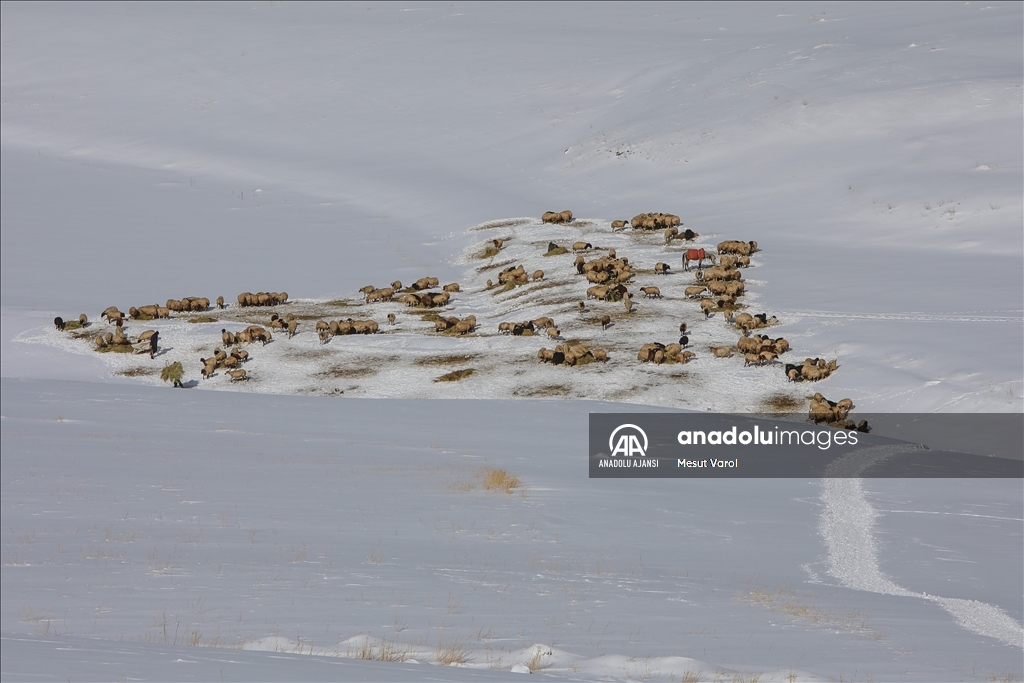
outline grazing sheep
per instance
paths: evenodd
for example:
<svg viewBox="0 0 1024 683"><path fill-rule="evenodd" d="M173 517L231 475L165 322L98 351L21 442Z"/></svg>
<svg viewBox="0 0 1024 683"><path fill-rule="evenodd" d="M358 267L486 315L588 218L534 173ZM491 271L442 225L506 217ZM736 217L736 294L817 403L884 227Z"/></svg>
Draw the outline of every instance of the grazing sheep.
<svg viewBox="0 0 1024 683"><path fill-rule="evenodd" d="M531 321L532 328L551 328L555 326L553 319L545 316Z"/></svg>
<svg viewBox="0 0 1024 683"><path fill-rule="evenodd" d="M495 249L499 250L503 247L504 239L493 239L492 242L495 248Z"/></svg>
<svg viewBox="0 0 1024 683"><path fill-rule="evenodd" d="M66 325L62 318L58 316L54 318L54 324L56 329L60 331L64 330Z"/></svg>
<svg viewBox="0 0 1024 683"><path fill-rule="evenodd" d="M111 342L107 342L113 345L126 345L129 343L127 338L124 333L122 327L116 327L114 332L111 336Z"/></svg>
<svg viewBox="0 0 1024 683"><path fill-rule="evenodd" d="M116 306L111 306L106 309L102 312L100 317L105 319L109 322L112 322L116 318L124 317L123 315Z"/></svg>
<svg viewBox="0 0 1024 683"><path fill-rule="evenodd" d="M670 269L670 265L662 262L659 262L655 264L654 270L655 274L668 274Z"/></svg>
<svg viewBox="0 0 1024 683"><path fill-rule="evenodd" d="M444 286L442 291L450 293L461 292L459 283L451 283Z"/></svg>
<svg viewBox="0 0 1024 683"><path fill-rule="evenodd" d="M709 318L711 313L716 307L716 303L708 299L703 299L700 304L701 309L705 316L705 319Z"/></svg>
<svg viewBox="0 0 1024 683"><path fill-rule="evenodd" d="M393 313L389 313L387 316L388 323L391 325L394 325L396 321L396 315Z"/></svg>
<svg viewBox="0 0 1024 683"><path fill-rule="evenodd" d="M206 359L201 357L200 362L203 363L203 368L201 374L204 380L207 379L215 373L217 362L215 358Z"/></svg>
<svg viewBox="0 0 1024 683"><path fill-rule="evenodd" d="M241 381L249 379L245 369L238 369L234 370L230 370L226 373L230 376L231 381Z"/></svg>
<svg viewBox="0 0 1024 683"><path fill-rule="evenodd" d="M475 325L465 321L461 321L454 326L454 330L456 334L463 335L470 333L474 329Z"/></svg>
<svg viewBox="0 0 1024 683"><path fill-rule="evenodd" d="M678 342L683 349L689 345L689 340L688 336L684 335L679 338L679 342Z"/></svg>
<svg viewBox="0 0 1024 683"><path fill-rule="evenodd" d="M587 242L579 241L572 244L572 250L575 252L579 252L587 250L592 249L592 244Z"/></svg>
<svg viewBox="0 0 1024 683"><path fill-rule="evenodd" d="M616 230L623 229L628 226L628 220L614 220L611 224L612 231Z"/></svg>
<svg viewBox="0 0 1024 683"><path fill-rule="evenodd" d="M591 298L604 300L607 296L609 288L605 286L595 286L590 287L586 290L587 298Z"/></svg>
<svg viewBox="0 0 1024 683"><path fill-rule="evenodd" d="M225 309L225 304L224 297L222 296L218 296L216 300L216 302L217 308L221 309Z"/></svg>
<svg viewBox="0 0 1024 683"><path fill-rule="evenodd" d="M694 352L688 350L684 350L676 357L680 363L686 363L697 356Z"/></svg>
<svg viewBox="0 0 1024 683"><path fill-rule="evenodd" d="M435 321L435 332L442 332L448 329L450 325L447 320L443 319L438 319L440 320Z"/></svg>
<svg viewBox="0 0 1024 683"><path fill-rule="evenodd" d="M690 229L686 229L683 234L686 241L691 241L700 236L696 233Z"/></svg>
<svg viewBox="0 0 1024 683"><path fill-rule="evenodd" d="M604 315L601 321L602 329L607 329L611 324L611 317L608 315Z"/></svg>
<svg viewBox="0 0 1024 683"><path fill-rule="evenodd" d="M291 338L295 336L297 333L298 320L292 319L287 321L287 327L288 337Z"/></svg>
<svg viewBox="0 0 1024 683"><path fill-rule="evenodd" d="M243 363L248 359L249 355L247 351L238 347L232 348L232 350L230 355L238 360L239 363Z"/></svg>
<svg viewBox="0 0 1024 683"><path fill-rule="evenodd" d="M78 319L80 327L86 327L88 324L88 318L86 314L82 313L79 317Z"/></svg>
<svg viewBox="0 0 1024 683"><path fill-rule="evenodd" d="M544 279L544 275L545 275L543 270L535 270L532 276L532 280L536 282L536 281L540 281Z"/></svg>
<svg viewBox="0 0 1024 683"><path fill-rule="evenodd" d="M366 297L377 288L372 285L368 285L361 287L358 291L362 293Z"/></svg>
<svg viewBox="0 0 1024 683"><path fill-rule="evenodd" d="M640 290L647 298L661 298L662 296L659 288L652 286L648 286L644 287L641 287Z"/></svg>
<svg viewBox="0 0 1024 683"><path fill-rule="evenodd" d="M694 286L689 286L685 288L684 293L687 298L696 299L701 298L708 289L707 286L699 285Z"/></svg>
<svg viewBox="0 0 1024 683"><path fill-rule="evenodd" d="M715 357L724 358L732 357L733 353L732 348L727 346L721 347L715 347L711 346L709 349Z"/></svg>

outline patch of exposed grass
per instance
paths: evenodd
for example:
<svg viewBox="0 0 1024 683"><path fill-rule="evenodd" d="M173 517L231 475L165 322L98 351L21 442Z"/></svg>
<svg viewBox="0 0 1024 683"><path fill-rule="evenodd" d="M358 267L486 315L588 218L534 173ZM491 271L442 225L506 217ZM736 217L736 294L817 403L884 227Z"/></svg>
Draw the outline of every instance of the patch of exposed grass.
<svg viewBox="0 0 1024 683"><path fill-rule="evenodd" d="M341 307L360 307L364 304L359 303L355 303L347 300L341 299L338 299L325 302L324 306Z"/></svg>
<svg viewBox="0 0 1024 683"><path fill-rule="evenodd" d="M492 245L488 245L481 253L477 254L477 258L481 259L492 258L498 255L500 251L498 248Z"/></svg>
<svg viewBox="0 0 1024 683"><path fill-rule="evenodd" d="M469 654L462 642L457 640L447 644L442 638L438 643L435 653L435 660L437 664L448 666L455 664L463 664L467 662L469 658Z"/></svg>
<svg viewBox="0 0 1024 683"><path fill-rule="evenodd" d="M804 403L792 396L785 394L775 394L765 398L762 402L762 406L766 412L781 413L794 412L798 412L804 407Z"/></svg>
<svg viewBox="0 0 1024 683"><path fill-rule="evenodd" d="M428 322L437 322L443 318L435 311L428 311L426 312L420 312L419 314L422 320Z"/></svg>
<svg viewBox="0 0 1024 683"><path fill-rule="evenodd" d="M791 591L785 588L767 589L762 586L751 591L735 595L734 599L740 602L746 602L780 612L790 617L815 624L833 627L852 632L880 641L884 636L879 632L867 626L865 616L858 611L834 610L825 610L801 600Z"/></svg>
<svg viewBox="0 0 1024 683"><path fill-rule="evenodd" d="M157 369L145 367L137 367L120 371L116 374L127 377L137 377L153 375L157 373Z"/></svg>
<svg viewBox="0 0 1024 683"><path fill-rule="evenodd" d="M473 361L479 357L475 355L452 355L448 356L431 356L415 359L414 364L422 366L437 366L463 364Z"/></svg>
<svg viewBox="0 0 1024 683"><path fill-rule="evenodd" d="M570 394L570 389L564 385L546 385L537 387L524 387L514 390L513 395L520 397L543 397L564 396Z"/></svg>
<svg viewBox="0 0 1024 683"><path fill-rule="evenodd" d="M364 643L360 649L348 655L357 659L388 662L405 662L409 655L409 649L405 646L400 645L394 642L389 642L385 640L378 644L374 644L368 641Z"/></svg>
<svg viewBox="0 0 1024 683"><path fill-rule="evenodd" d="M502 262L496 263L492 263L482 266L476 267L476 272L483 272L489 270L496 269L500 269L506 267L515 263L515 260L507 260Z"/></svg>
<svg viewBox="0 0 1024 683"><path fill-rule="evenodd" d="M96 348L96 351L100 353L132 353L134 349L130 344L124 344L120 345L111 345Z"/></svg>
<svg viewBox="0 0 1024 683"><path fill-rule="evenodd" d="M455 382L470 376L475 372L475 368L465 368L467 369L458 370L445 374L435 379L434 382Z"/></svg>
<svg viewBox="0 0 1024 683"><path fill-rule="evenodd" d="M484 471L482 478L482 486L484 490L500 492L507 494L511 494L514 490L522 487L522 481L516 476L503 469L490 468Z"/></svg>
<svg viewBox="0 0 1024 683"><path fill-rule="evenodd" d="M546 256L544 257L561 255L569 253L569 250L564 247L558 246L542 255Z"/></svg>
<svg viewBox="0 0 1024 683"><path fill-rule="evenodd" d="M356 367L334 366L316 374L317 377L332 378L359 378L377 375L377 370L369 367Z"/></svg>
<svg viewBox="0 0 1024 683"><path fill-rule="evenodd" d="M210 323L217 322L220 320L215 317L204 315L193 317L188 319L188 323Z"/></svg>
<svg viewBox="0 0 1024 683"><path fill-rule="evenodd" d="M80 329L84 327L79 320L70 320L65 322L64 331L70 331ZM88 323L85 324L88 325Z"/></svg>
<svg viewBox="0 0 1024 683"><path fill-rule="evenodd" d="M528 224L534 221L532 219L522 218L517 219L508 219L492 221L479 225L470 229L472 231L481 231L505 227Z"/></svg>

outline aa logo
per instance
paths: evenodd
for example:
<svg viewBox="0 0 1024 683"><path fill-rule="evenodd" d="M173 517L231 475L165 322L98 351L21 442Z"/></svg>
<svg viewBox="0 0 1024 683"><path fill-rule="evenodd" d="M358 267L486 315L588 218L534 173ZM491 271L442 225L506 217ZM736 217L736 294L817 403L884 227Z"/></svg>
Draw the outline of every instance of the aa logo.
<svg viewBox="0 0 1024 683"><path fill-rule="evenodd" d="M609 447L611 451L611 457L619 456L634 457L632 456L646 457L646 451L648 447L648 441L646 433L638 426L631 424L624 424L616 428L611 434L609 441Z"/></svg>

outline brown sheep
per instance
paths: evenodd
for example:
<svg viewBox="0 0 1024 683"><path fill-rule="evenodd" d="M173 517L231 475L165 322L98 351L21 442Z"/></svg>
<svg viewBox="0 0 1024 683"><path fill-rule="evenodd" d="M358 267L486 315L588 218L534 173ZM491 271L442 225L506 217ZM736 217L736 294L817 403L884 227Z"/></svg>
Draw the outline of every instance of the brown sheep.
<svg viewBox="0 0 1024 683"><path fill-rule="evenodd" d="M701 309L705 316L705 319L709 318L712 311L717 307L716 303L709 299L702 299L700 303Z"/></svg>
<svg viewBox="0 0 1024 683"><path fill-rule="evenodd" d="M78 318L79 322L80 327L86 327L88 324L88 318L86 314L82 313Z"/></svg>
<svg viewBox="0 0 1024 683"><path fill-rule="evenodd" d="M572 250L575 252L579 252L588 250L593 248L592 244L587 242L579 241L572 244Z"/></svg>
<svg viewBox="0 0 1024 683"><path fill-rule="evenodd" d="M612 230L616 230L623 229L628 226L628 221L624 220L614 220L611 224Z"/></svg>
<svg viewBox="0 0 1024 683"><path fill-rule="evenodd" d="M461 292L459 283L451 283L443 287L443 291L450 293Z"/></svg>
<svg viewBox="0 0 1024 683"><path fill-rule="evenodd" d="M393 326L396 322L396 315L393 313L389 313L387 316L388 323Z"/></svg>
<svg viewBox="0 0 1024 683"><path fill-rule="evenodd" d="M607 329L611 324L611 317L608 315L603 316L601 321L602 329Z"/></svg>
<svg viewBox="0 0 1024 683"><path fill-rule="evenodd" d="M238 369L236 370L230 370L226 373L230 376L231 381L239 381L248 380L249 378L247 375L246 370L242 369Z"/></svg>
<svg viewBox="0 0 1024 683"><path fill-rule="evenodd" d="M723 358L727 358L733 355L732 349L728 346L720 347L715 347L711 346L709 349L715 357Z"/></svg>
<svg viewBox="0 0 1024 683"><path fill-rule="evenodd" d="M467 321L461 321L455 325L454 328L455 333L460 335L464 335L472 332L475 326Z"/></svg>
<svg viewBox="0 0 1024 683"><path fill-rule="evenodd" d="M295 336L297 333L298 320L292 319L287 321L287 327L288 337L291 338Z"/></svg>
<svg viewBox="0 0 1024 683"><path fill-rule="evenodd" d="M595 360L601 362L606 362L608 359L608 355L606 350L602 349L595 349L591 352Z"/></svg>
<svg viewBox="0 0 1024 683"><path fill-rule="evenodd" d="M218 296L216 300L216 304L219 309L223 309L225 308L225 304L224 297L222 296Z"/></svg>
<svg viewBox="0 0 1024 683"><path fill-rule="evenodd" d="M544 279L544 271L539 269L533 272L532 279L534 281L540 281Z"/></svg>
<svg viewBox="0 0 1024 683"><path fill-rule="evenodd" d="M201 374L204 380L207 379L214 374L216 370L217 362L215 358L201 358L200 360L203 364L203 368Z"/></svg>
<svg viewBox="0 0 1024 683"><path fill-rule="evenodd" d="M247 351L238 347L234 347L231 352L231 356L237 359L239 363L243 363L247 360L249 355Z"/></svg>
<svg viewBox="0 0 1024 683"><path fill-rule="evenodd" d="M605 286L592 286L586 290L588 299L591 298L605 300L608 294L609 288Z"/></svg>
<svg viewBox="0 0 1024 683"><path fill-rule="evenodd" d="M556 339L560 338L560 332L557 328L553 327L548 327L546 330L547 336L552 339Z"/></svg>

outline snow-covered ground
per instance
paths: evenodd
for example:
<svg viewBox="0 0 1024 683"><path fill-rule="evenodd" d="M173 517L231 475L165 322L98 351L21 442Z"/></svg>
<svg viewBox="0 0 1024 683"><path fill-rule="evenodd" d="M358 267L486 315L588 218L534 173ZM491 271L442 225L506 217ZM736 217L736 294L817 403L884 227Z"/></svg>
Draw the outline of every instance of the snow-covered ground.
<svg viewBox="0 0 1024 683"><path fill-rule="evenodd" d="M567 257L541 257L546 241L613 247L647 270L659 259L678 267L680 246L610 230L609 221L645 211L674 212L710 246L723 239L757 240L762 249L746 273L750 309L777 315L795 356L839 357L840 370L814 388L873 412L1024 412L1023 12L1020 3L633 5L2 5L0 80L0 296L2 400L2 673L5 680L144 678L469 679L512 676L521 667L563 678L699 680L1019 680L1024 639L1024 497L1019 480L801 480L643 481L586 479L587 412L679 409L752 410L779 393L801 398L812 388L787 384L777 368L745 368L737 358L651 368L634 360L640 342L673 342L684 319L697 350L739 335L679 295L692 274L637 275L665 293L627 317L618 303L573 310L584 290ZM252 382L238 386L218 375L198 385L232 391L171 391L151 375L123 376L181 359L197 380L197 361L245 317L229 308L216 323L160 322L165 353L153 360L96 353L49 322L188 295L233 298L239 291L287 291L300 307L357 299L357 287L431 275L464 286L447 315L477 314L482 330L470 339L444 336L399 304L374 304L349 317L399 315L398 325L375 337L337 337L322 347L310 331L251 350ZM548 339L497 336L498 321L553 316L566 337L607 346L610 362L573 368L539 365L534 354ZM505 259L546 271L545 281L496 296L482 284ZM510 496L481 488L486 471L505 468L524 483ZM540 213L569 207L581 220L576 227L541 227ZM511 238L493 262L473 257L492 236ZM478 372L460 382L434 383L439 374L469 366ZM607 312L620 318L606 331L592 319ZM405 663L352 660L385 652Z"/></svg>

